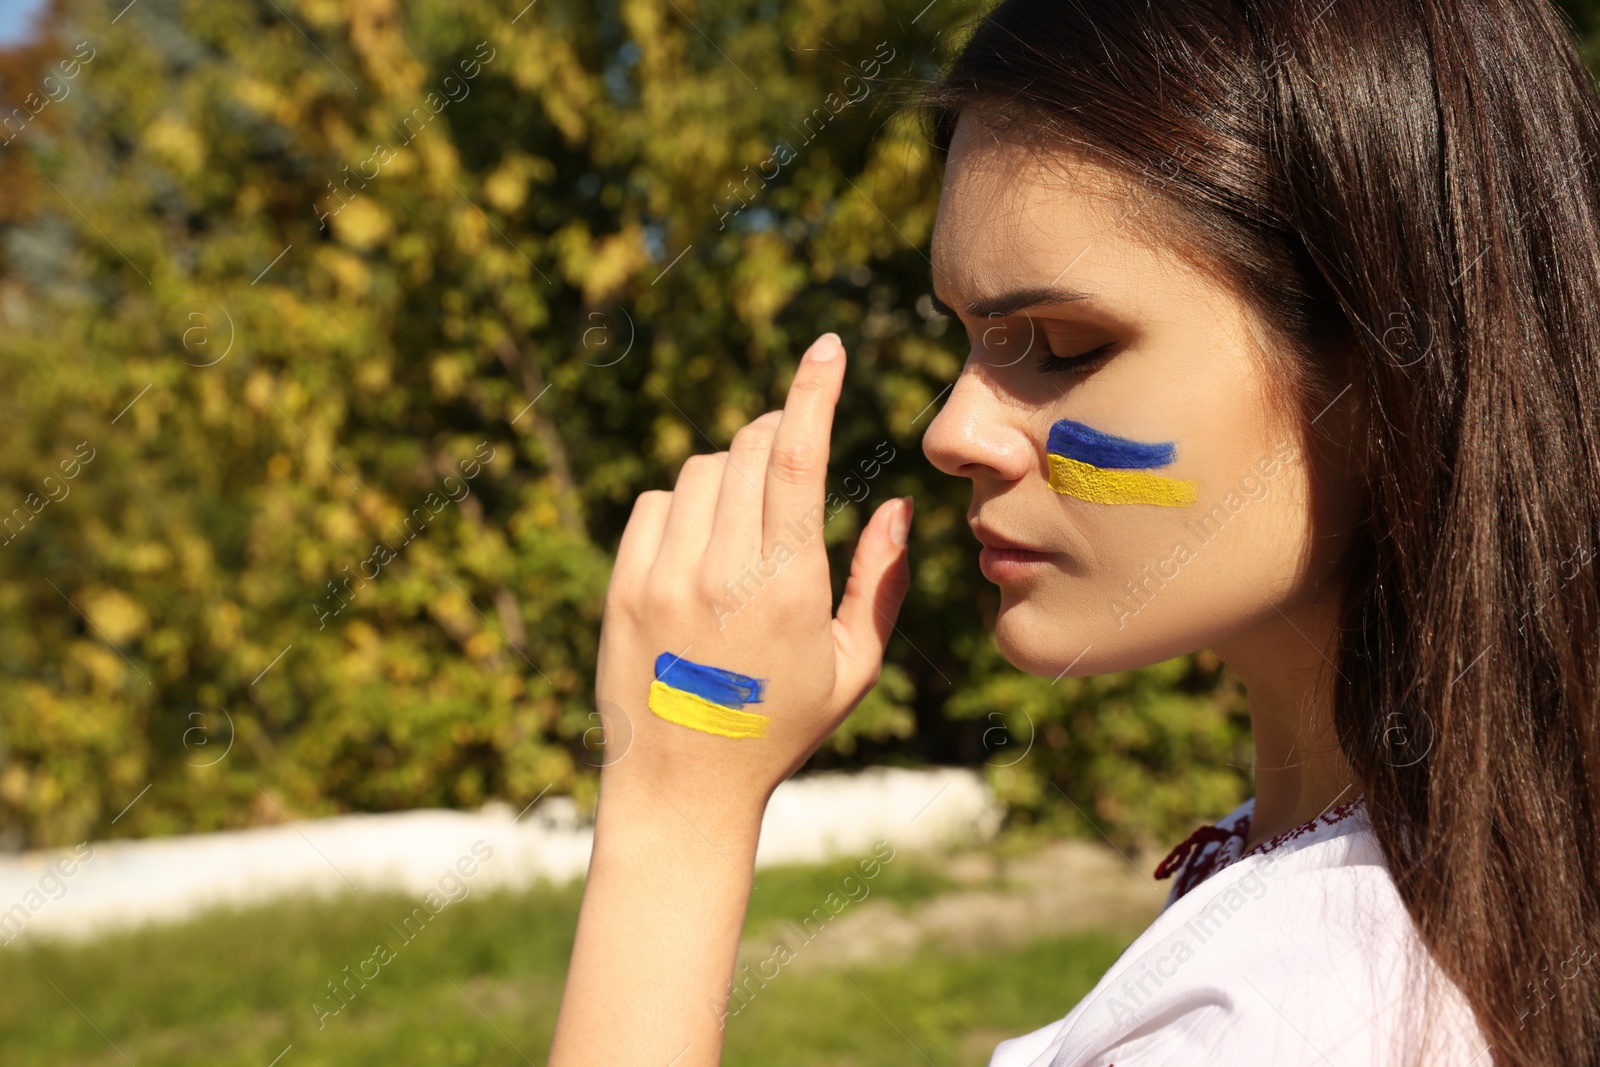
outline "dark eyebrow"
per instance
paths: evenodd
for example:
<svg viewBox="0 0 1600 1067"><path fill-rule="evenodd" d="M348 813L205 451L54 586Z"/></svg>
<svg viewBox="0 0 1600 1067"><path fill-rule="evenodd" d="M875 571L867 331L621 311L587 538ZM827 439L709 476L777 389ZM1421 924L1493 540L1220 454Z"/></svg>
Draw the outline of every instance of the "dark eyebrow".
<svg viewBox="0 0 1600 1067"><path fill-rule="evenodd" d="M1027 288L974 301L967 305L966 312L976 318L1002 317L1045 305L1074 302L1090 299L1093 294L1068 287L1044 286ZM935 293L931 293L931 302L934 309L945 316L958 316L956 312Z"/></svg>

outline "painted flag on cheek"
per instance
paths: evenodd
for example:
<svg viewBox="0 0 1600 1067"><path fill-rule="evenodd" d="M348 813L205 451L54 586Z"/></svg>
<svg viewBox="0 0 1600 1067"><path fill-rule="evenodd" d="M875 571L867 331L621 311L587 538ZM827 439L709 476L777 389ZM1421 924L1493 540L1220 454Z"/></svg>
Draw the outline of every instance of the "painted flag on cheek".
<svg viewBox="0 0 1600 1067"><path fill-rule="evenodd" d="M655 662L655 679L650 686L648 706L657 716L685 727L730 738L759 738L765 735L770 717L742 710L746 704L762 702L764 684L762 680L732 671L693 663L671 653L662 653Z"/></svg>
<svg viewBox="0 0 1600 1067"><path fill-rule="evenodd" d="M1106 504L1141 504L1172 507L1191 506L1197 499L1196 483L1151 472L1172 463L1176 454L1173 442L1144 443L1108 434L1067 418L1052 424L1047 444L1051 488L1057 492L1090 502Z"/></svg>

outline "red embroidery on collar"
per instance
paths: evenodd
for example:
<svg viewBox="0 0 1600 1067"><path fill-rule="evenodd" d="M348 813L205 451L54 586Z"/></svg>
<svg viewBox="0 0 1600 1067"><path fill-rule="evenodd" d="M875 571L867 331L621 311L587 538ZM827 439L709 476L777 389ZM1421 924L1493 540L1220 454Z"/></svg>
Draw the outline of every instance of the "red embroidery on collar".
<svg viewBox="0 0 1600 1067"><path fill-rule="evenodd" d="M1236 836L1242 842L1248 833L1249 817L1247 813L1239 818L1231 830L1214 825L1202 825L1176 847L1156 868L1155 877L1162 880L1175 873L1179 874L1174 891L1174 899L1180 897L1220 868L1217 862L1227 853L1230 841ZM1217 846L1213 849L1207 847L1213 844Z"/></svg>
<svg viewBox="0 0 1600 1067"><path fill-rule="evenodd" d="M1291 841L1338 823L1362 810L1364 797L1358 796L1302 824L1254 846L1241 854L1235 854L1249 834L1252 813L1247 812L1235 820L1231 828L1207 824L1198 828L1163 859L1154 872L1157 879L1164 879L1177 873L1172 900L1180 898L1207 878L1246 856L1271 852Z"/></svg>
<svg viewBox="0 0 1600 1067"><path fill-rule="evenodd" d="M1364 797L1358 796L1335 807L1315 818L1301 825L1260 843L1245 852L1244 856L1261 854L1273 851L1289 841L1314 832L1325 826L1332 826L1360 812L1363 808Z"/></svg>

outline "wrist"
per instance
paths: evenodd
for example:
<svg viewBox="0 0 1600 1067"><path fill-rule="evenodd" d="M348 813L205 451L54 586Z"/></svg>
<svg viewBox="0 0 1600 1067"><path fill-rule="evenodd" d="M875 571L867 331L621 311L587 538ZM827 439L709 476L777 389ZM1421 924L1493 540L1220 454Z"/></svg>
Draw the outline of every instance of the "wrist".
<svg viewBox="0 0 1600 1067"><path fill-rule="evenodd" d="M676 865L689 864L738 869L746 874L753 868L766 800L710 791L702 788L676 789L671 785L642 780L607 780L602 776L595 823L595 854L606 859L638 858L653 862L657 857Z"/></svg>

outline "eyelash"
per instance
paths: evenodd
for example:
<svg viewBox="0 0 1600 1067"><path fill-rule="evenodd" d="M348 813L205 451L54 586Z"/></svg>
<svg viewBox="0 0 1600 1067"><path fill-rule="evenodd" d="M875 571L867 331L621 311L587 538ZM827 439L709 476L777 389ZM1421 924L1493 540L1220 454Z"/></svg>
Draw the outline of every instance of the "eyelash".
<svg viewBox="0 0 1600 1067"><path fill-rule="evenodd" d="M1037 363L1038 372L1049 374L1068 374L1077 375L1086 374L1091 369L1105 360L1116 342L1109 342L1094 349L1073 357L1065 357L1049 352L1041 355Z"/></svg>

